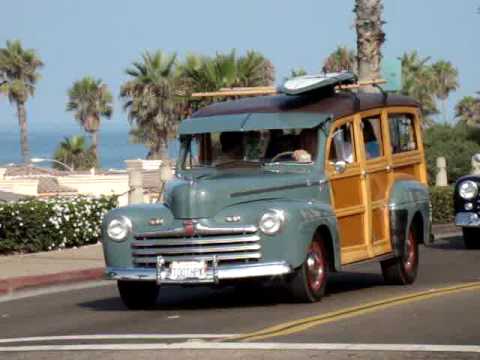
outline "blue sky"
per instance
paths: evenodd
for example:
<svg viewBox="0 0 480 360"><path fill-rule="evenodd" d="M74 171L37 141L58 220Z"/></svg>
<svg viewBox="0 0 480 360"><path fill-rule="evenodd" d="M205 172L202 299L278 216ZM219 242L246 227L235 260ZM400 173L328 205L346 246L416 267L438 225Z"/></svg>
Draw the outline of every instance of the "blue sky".
<svg viewBox="0 0 480 360"><path fill-rule="evenodd" d="M118 97L119 87L125 79L124 69L145 50L161 49L170 52L177 52L180 57L190 52L213 55L217 50L223 52L235 48L239 54L248 49L258 50L271 59L277 69L277 79L281 80L291 68L304 67L310 72L319 72L323 59L338 45L355 46L355 32L353 26L353 0L328 1L324 0L244 0L240 1L218 0L189 1L105 0L38 0L3 0L0 24L0 47L9 39L20 39L25 47L37 49L45 64L35 97L27 104L31 131L71 131L78 128L71 114L65 112L66 92L72 82L87 74L102 78L111 88L116 98L114 117L102 125L104 129L125 129L128 125ZM451 61L460 71L460 89L449 98L450 112L460 98L480 90L480 68L478 64L480 23L479 0L446 1L430 0L384 0L387 40L384 47L384 57L389 58L399 57L405 51L417 49L421 55L431 56L434 61L441 58ZM4 131L17 131L15 109L4 99L0 99L0 121Z"/></svg>

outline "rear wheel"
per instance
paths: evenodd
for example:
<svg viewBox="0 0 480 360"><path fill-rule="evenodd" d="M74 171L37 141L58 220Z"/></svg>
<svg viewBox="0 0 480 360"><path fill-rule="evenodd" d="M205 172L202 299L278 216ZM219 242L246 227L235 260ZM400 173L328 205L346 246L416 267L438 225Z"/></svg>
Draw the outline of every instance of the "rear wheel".
<svg viewBox="0 0 480 360"><path fill-rule="evenodd" d="M462 228L462 229L465 247L468 249L480 249L480 229L474 228L464 228L466 227Z"/></svg>
<svg viewBox="0 0 480 360"><path fill-rule="evenodd" d="M129 281L119 280L117 284L121 299L127 308L132 310L137 309L146 309L152 307L155 303L157 299L159 292L159 286L155 282L139 281Z"/></svg>
<svg viewBox="0 0 480 360"><path fill-rule="evenodd" d="M288 287L294 299L299 302L315 302L321 300L325 292L328 274L328 259L323 241L320 239L316 239L311 244L309 248L305 262L293 272L288 280Z"/></svg>
<svg viewBox="0 0 480 360"><path fill-rule="evenodd" d="M416 234L413 227L411 226L407 236L405 252L403 256L387 260L381 262L381 266L384 279L388 284L397 285L404 285L413 283L415 280L417 275L419 254L418 251L418 243L416 238Z"/></svg>

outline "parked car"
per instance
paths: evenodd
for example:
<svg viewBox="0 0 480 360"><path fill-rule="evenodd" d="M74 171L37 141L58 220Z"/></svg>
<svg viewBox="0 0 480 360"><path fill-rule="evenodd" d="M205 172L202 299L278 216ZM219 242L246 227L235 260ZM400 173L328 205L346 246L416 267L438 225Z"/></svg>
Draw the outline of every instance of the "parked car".
<svg viewBox="0 0 480 360"><path fill-rule="evenodd" d="M181 123L179 129L181 148L174 179L167 184L164 204L133 205L113 210L104 218L103 241L108 278L117 280L120 296L128 308L143 308L154 304L161 287L173 284L189 286L235 284L247 279L267 280L279 278L297 301L312 302L322 299L329 275L349 264L372 260L379 261L386 281L393 284L410 284L415 280L419 261L418 244L429 240L429 203L419 107L413 99L399 95L351 93L333 90L341 81L337 79L297 95L285 94L247 98L214 104L203 108Z"/></svg>
<svg viewBox="0 0 480 360"><path fill-rule="evenodd" d="M455 222L456 225L462 227L464 242L467 249L480 249L480 198L479 194L480 176L476 175L466 175L457 180L454 190L454 200ZM480 164L480 154L474 156Z"/></svg>

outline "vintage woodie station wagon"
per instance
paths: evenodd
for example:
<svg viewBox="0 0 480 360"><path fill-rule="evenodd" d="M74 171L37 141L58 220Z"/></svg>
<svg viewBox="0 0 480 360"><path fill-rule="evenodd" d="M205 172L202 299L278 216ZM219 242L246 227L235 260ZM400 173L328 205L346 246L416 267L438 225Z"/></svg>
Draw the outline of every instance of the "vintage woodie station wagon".
<svg viewBox="0 0 480 360"><path fill-rule="evenodd" d="M286 82L278 95L253 97L218 103L203 108L181 123L179 130L181 149L174 178L167 184L163 204L132 205L111 211L103 221L103 242L108 278L117 280L121 298L130 309L153 305L163 285L178 284L187 286L236 284L275 279L283 283L297 301L316 302L323 296L329 273L341 270L344 265L366 261L379 261L385 280L393 284L409 284L415 280L419 261L418 244L428 240L430 225L429 200L418 104L409 97L384 93L359 93L344 89L356 81L349 72L297 78Z"/></svg>

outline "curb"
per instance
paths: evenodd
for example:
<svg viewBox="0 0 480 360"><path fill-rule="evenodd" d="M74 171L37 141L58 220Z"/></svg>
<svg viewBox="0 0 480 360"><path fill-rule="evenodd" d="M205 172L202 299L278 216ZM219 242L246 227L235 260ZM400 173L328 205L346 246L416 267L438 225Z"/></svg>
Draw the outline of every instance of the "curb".
<svg viewBox="0 0 480 360"><path fill-rule="evenodd" d="M105 268L101 267L99 268L94 268L56 273L33 276L26 276L4 279L0 279L0 295L5 295L13 293L13 292L29 288L33 288L52 285L103 279L104 277Z"/></svg>

